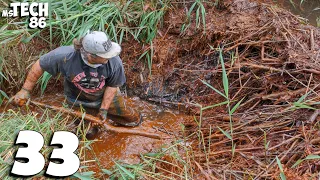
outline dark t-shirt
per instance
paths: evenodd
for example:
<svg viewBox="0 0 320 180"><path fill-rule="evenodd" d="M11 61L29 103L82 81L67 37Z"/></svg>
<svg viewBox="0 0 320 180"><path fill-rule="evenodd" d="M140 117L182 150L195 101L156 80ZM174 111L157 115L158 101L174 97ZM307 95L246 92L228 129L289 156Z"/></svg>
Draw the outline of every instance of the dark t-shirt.
<svg viewBox="0 0 320 180"><path fill-rule="evenodd" d="M60 73L64 76L64 91L65 95L72 99L76 99L84 101L97 101L102 99L106 86L113 87L119 87L123 85L126 81L124 70L120 57L118 56L112 58L105 64L97 68L90 67L84 63L81 57L80 51L76 51L73 46L62 46L40 57L40 65L42 69L46 71L50 74L54 76Z"/></svg>

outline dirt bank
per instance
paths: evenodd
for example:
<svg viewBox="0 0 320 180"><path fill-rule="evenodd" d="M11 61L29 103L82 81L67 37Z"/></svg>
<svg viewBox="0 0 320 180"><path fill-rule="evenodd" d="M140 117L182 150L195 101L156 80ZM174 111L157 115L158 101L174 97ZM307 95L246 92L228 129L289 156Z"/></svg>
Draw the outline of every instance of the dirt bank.
<svg viewBox="0 0 320 180"><path fill-rule="evenodd" d="M215 6L211 3L203 3L207 14L203 20L201 14L196 22L197 15L196 11L192 11L190 19L185 17L193 3L183 2L177 2L167 13L164 19L163 27L159 30L151 46L144 46L134 40L124 42L122 57L125 66L127 78L127 92L129 96L138 95L144 99L184 110L196 117L185 123L185 135L193 148L191 158L192 170L199 172L208 179L237 179L253 177L260 179L265 178L269 179L277 178L283 170L288 179L309 178L315 177L320 169L318 156L312 156L312 160L304 161L292 168L298 161L307 157L320 154L319 125L318 121L319 89L320 68L319 64L320 50L320 29L309 25L302 19L282 9L273 6L245 0L224 0ZM152 59L151 74L141 55L152 48L153 55ZM177 175L180 168L173 168L168 165L162 169L155 167L158 173L170 169L175 169ZM204 108L219 103L226 102L227 98L229 106L225 103L214 108ZM187 29L181 33L181 29L190 23ZM224 65L227 75L223 77ZM141 142L135 141L132 146ZM238 106L235 112L230 112ZM171 156L165 159L172 160ZM119 157L115 152L114 157Z"/></svg>
<svg viewBox="0 0 320 180"><path fill-rule="evenodd" d="M273 6L245 0L222 1L217 8L206 5L205 31L202 27L197 30L195 21L191 21L191 26L182 34L180 30L185 20L185 10L178 6L173 8L167 15L164 21L164 26L153 43L154 53L152 65L152 77L148 75L149 70L142 65L143 62L134 62L133 59L138 59L141 53L151 47L142 47L131 42L124 45L124 52L122 56L126 66L128 77L128 85L134 94L138 94L143 98L166 104L187 107L191 113L199 115L200 109L193 104L199 104L203 107L225 101L225 98L220 95L201 81L202 80L213 86L223 93L221 58L225 63L228 79L229 98L231 102L231 108L242 99L241 103L231 121L233 132L232 138L225 136L218 127L230 133L230 124L226 106L206 110L202 112L202 127L192 121L188 125L190 133L199 131L203 134L204 142L194 143L209 148L210 152L206 152L195 145L197 161L205 167L209 167L205 172L214 177L221 178L222 172L233 177L244 177L251 174L260 177L275 177L280 173L275 158L279 158L285 169L285 174L289 177L310 177L319 170L318 162L310 161L311 164L303 163L295 168L290 168L297 160L302 159L311 154L319 154L320 150L317 138L319 132L316 107L319 101L319 89L320 67L319 63L320 29L313 26L308 25L300 18L287 11ZM232 155L231 144L236 144L234 157ZM195 19L196 13L191 15ZM220 57L219 48L222 52Z"/></svg>

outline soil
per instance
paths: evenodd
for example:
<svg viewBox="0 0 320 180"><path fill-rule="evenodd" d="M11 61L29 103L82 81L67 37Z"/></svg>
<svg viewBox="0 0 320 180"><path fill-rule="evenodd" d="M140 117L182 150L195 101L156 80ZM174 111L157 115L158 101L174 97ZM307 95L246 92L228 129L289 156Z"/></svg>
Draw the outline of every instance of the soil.
<svg viewBox="0 0 320 180"><path fill-rule="evenodd" d="M127 41L122 44L123 50L122 55L127 77L127 92L130 98L138 95L141 99L151 101L164 106L174 107L194 116L202 122L200 127L190 116L180 115L176 112L158 112L158 107L139 100L132 106L139 107L147 120L143 125L160 127L164 128L179 127L179 121L185 124L187 133L201 132L205 139L199 142L198 136L192 136L189 140L193 142L194 160L194 169L198 169L203 174L214 179L228 178L233 179L252 177L272 179L279 176L280 170L276 161L277 156L281 162L286 176L301 179L311 178L315 174L319 173L319 160L314 160L303 162L295 168L291 168L293 164L311 154L316 155L320 154L319 127L318 106L320 99L319 93L320 67L320 29L307 23L304 19L298 17L287 11L275 6L247 0L225 0L220 2L216 8L212 3L204 3L206 10L205 28L202 24L197 28L196 22L193 20L187 30L181 34L181 28L186 21L185 15L192 3L178 4L171 8L164 18L164 22L152 44L154 53L151 69L152 77L144 61L138 60L142 53L152 47L132 40ZM93 145L95 154L103 165L108 167L112 166L112 159L125 159L134 162L138 162L137 153L147 152L163 143L149 139L131 137L124 135L114 135L103 132L99 137L99 141ZM224 87L222 80L222 57L225 64L228 80L228 85L230 104L231 108L241 101L240 105L230 118L226 105L201 111L199 106L204 107L226 101L224 97L202 82L204 81L223 93ZM121 148L117 149L109 144L115 144ZM224 132L228 132L233 138L227 137ZM232 154L232 144L236 145ZM195 12L191 18L195 19ZM206 151L198 147L205 147Z"/></svg>
<svg viewBox="0 0 320 180"><path fill-rule="evenodd" d="M134 62L148 47L132 42L125 42L123 57L129 79L127 84L130 90L129 94L138 94L141 98L161 104L179 107L194 115L203 115L196 118L202 119L202 125L200 129L196 122L185 122L190 134L197 131L201 131L205 138L204 142L198 142L194 136L196 156L195 161L207 168L205 172L211 177L219 179L226 176L221 176L221 171L231 178L250 176L276 178L280 172L274 160L277 155L285 168L285 174L289 177L296 177L307 178L318 172L318 162L309 167L305 164L293 169L289 169L297 160L302 159L311 154L319 154L320 150L319 144L309 143L317 141L319 131L317 113L312 108L317 109L320 98L319 93L320 63L320 29L308 24L304 19L298 17L287 11L275 6L246 0L227 0L220 1L218 7L212 7L210 3L205 4L206 10L206 27L196 28L195 20L191 22L190 28L181 34L181 28L185 22L185 9L181 6L173 7L164 20L164 24L153 43L154 53L150 77L149 68L144 68L142 61ZM233 108L241 99L241 104L230 120L226 106L208 109L201 113L199 106L204 107L226 101L222 96L201 81L205 81L223 93L221 57L219 51L220 47L228 78L229 97ZM230 133L230 121L233 127L232 141L220 131L218 127ZM231 156L232 143L236 144L235 156ZM213 152L207 152L197 147L202 145L208 148ZM264 147L268 141L269 148Z"/></svg>

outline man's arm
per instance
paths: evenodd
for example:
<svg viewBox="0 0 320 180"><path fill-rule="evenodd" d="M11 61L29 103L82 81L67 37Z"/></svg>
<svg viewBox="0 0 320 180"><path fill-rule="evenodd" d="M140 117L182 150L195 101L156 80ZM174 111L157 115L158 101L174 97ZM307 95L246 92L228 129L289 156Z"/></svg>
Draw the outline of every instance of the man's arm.
<svg viewBox="0 0 320 180"><path fill-rule="evenodd" d="M13 98L15 104L20 106L24 105L28 98L29 99L30 97L30 91L32 91L37 81L43 73L43 71L41 67L40 66L39 59L32 67L28 74L24 84L22 88Z"/></svg>
<svg viewBox="0 0 320 180"><path fill-rule="evenodd" d="M117 92L117 89L119 88L115 87L106 87L103 98L102 103L100 108L103 109L108 110Z"/></svg>
<svg viewBox="0 0 320 180"><path fill-rule="evenodd" d="M36 83L43 73L44 72L40 66L40 64L39 59L32 67L28 74L24 84L23 87L24 90L32 91Z"/></svg>

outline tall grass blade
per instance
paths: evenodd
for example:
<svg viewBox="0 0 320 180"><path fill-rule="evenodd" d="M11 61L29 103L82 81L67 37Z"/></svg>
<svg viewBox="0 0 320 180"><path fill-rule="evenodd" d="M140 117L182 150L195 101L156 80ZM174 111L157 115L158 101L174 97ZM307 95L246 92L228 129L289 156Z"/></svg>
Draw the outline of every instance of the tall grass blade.
<svg viewBox="0 0 320 180"><path fill-rule="evenodd" d="M202 83L203 83L216 92L225 98L228 99L227 96L212 86L205 81L200 79Z"/></svg>
<svg viewBox="0 0 320 180"><path fill-rule="evenodd" d="M121 174L121 172L122 172L126 173L121 175L124 175L122 176L125 180L126 178L127 180L127 176L129 176L131 179L135 179L135 177L132 173L122 166L116 162L115 163L118 168L119 168ZM126 177L125 175L126 175L127 175Z"/></svg>
<svg viewBox="0 0 320 180"><path fill-rule="evenodd" d="M225 101L220 103L219 103L208 106L202 108L201 110L204 110L216 107L223 105L225 105L229 103L229 101Z"/></svg>
<svg viewBox="0 0 320 180"><path fill-rule="evenodd" d="M280 170L280 176L281 180L286 180L286 176L285 176L283 168L281 163L278 157L276 155L276 161Z"/></svg>
<svg viewBox="0 0 320 180"><path fill-rule="evenodd" d="M223 85L225 93L225 96L228 97L229 95L229 84L227 74L224 63L224 59L222 54L222 50L220 47L219 52L219 56L222 68L222 75Z"/></svg>
<svg viewBox="0 0 320 180"><path fill-rule="evenodd" d="M45 71L41 77L40 80L41 78L41 95L43 95L45 90L47 87L47 85L49 81L52 76L52 75Z"/></svg>
<svg viewBox="0 0 320 180"><path fill-rule="evenodd" d="M231 115L234 113L239 106L243 100L245 98L242 98L231 110L229 113Z"/></svg>
<svg viewBox="0 0 320 180"><path fill-rule="evenodd" d="M74 177L79 178L81 180L90 180L94 179L93 175L96 174L92 171L88 171L90 172L85 172L81 173L77 172L71 176Z"/></svg>
<svg viewBox="0 0 320 180"><path fill-rule="evenodd" d="M299 159L295 164L290 167L293 168L294 168L304 161L307 160L313 160L320 159L320 156L319 155L315 155L311 154L309 155L304 159Z"/></svg>
<svg viewBox="0 0 320 180"><path fill-rule="evenodd" d="M304 159L307 160L311 160L320 159L320 155L315 155L311 154L309 155Z"/></svg>
<svg viewBox="0 0 320 180"><path fill-rule="evenodd" d="M232 140L232 138L230 134L219 127L217 127L225 136L231 140Z"/></svg>

